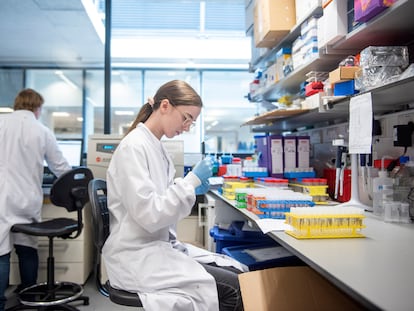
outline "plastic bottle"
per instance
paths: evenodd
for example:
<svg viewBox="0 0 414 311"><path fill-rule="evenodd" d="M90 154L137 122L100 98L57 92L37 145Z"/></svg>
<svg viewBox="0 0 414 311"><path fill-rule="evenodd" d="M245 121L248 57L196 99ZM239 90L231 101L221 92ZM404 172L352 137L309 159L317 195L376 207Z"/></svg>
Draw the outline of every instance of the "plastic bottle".
<svg viewBox="0 0 414 311"><path fill-rule="evenodd" d="M393 201L393 179L389 177L387 171L382 170L378 172L378 177L373 178L373 213L379 216L383 216L384 212L384 201Z"/></svg>
<svg viewBox="0 0 414 311"><path fill-rule="evenodd" d="M411 181L411 177L407 167L406 169L406 163L409 162L409 157L401 156L399 160L400 164L399 167L396 172L394 179L395 179L394 184L394 200L404 202L408 202L408 196L410 191Z"/></svg>

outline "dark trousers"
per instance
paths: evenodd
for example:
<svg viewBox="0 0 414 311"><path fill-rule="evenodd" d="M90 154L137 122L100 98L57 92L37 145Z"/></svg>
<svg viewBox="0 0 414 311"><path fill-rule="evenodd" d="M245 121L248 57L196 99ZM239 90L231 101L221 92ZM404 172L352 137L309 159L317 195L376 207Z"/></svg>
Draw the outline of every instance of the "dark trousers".
<svg viewBox="0 0 414 311"><path fill-rule="evenodd" d="M19 262L19 270L20 274L21 282L17 289L19 291L29 286L36 284L37 280L39 260L38 255L37 249L31 247L19 245L14 245ZM5 296L5 292L9 284L10 262L10 253L0 256L0 311L4 311L6 299Z"/></svg>
<svg viewBox="0 0 414 311"><path fill-rule="evenodd" d="M239 283L238 278L238 274L242 272L232 267L225 267L217 266L214 262L209 264L202 264L206 271L212 275L215 279L217 285L219 304L219 311L244 311L243 306Z"/></svg>

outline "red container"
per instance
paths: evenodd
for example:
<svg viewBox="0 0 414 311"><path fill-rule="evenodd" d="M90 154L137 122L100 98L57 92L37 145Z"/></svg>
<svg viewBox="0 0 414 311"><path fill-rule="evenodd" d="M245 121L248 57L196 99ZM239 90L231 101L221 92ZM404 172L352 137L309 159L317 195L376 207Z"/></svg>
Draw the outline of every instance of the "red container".
<svg viewBox="0 0 414 311"><path fill-rule="evenodd" d="M338 196L336 200L336 201L341 202L347 202L350 200L351 196L351 170L349 169L345 169L344 171L343 186L343 191L341 195L338 189ZM334 168L330 168L328 169L324 169L324 177L327 181L328 189L327 191L331 198L335 200L334 196L335 192L335 187L336 169Z"/></svg>

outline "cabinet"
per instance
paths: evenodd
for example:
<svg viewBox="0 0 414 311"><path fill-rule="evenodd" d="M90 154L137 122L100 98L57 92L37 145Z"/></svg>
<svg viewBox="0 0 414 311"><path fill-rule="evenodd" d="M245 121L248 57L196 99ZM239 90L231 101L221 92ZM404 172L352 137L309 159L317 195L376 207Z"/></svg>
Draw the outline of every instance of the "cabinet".
<svg viewBox="0 0 414 311"><path fill-rule="evenodd" d="M276 101L279 97L288 93L293 94L298 93L300 83L305 80L305 74L311 71L330 71L336 68L338 64L346 55L354 54L371 45L408 45L411 63L413 62L414 46L412 39L414 34L414 20L411 15L414 10L414 1L406 0L399 0L395 4L373 19L355 29L333 45L320 49L317 56L295 70L279 82L266 88L260 90L252 99L257 102L266 101ZM242 125L254 125L252 131L257 132L277 132L289 131L308 126L322 126L348 120L349 102L350 97L327 101L321 112L317 109L305 110L276 110L267 112L248 121ZM414 101L414 77L392 83L370 90L373 98L373 111L376 115L407 109ZM254 69L265 67L277 50L292 43L299 34L301 25L299 22L280 43L257 60L250 66ZM309 16L317 16L323 11L318 7L311 12Z"/></svg>
<svg viewBox="0 0 414 311"><path fill-rule="evenodd" d="M55 271L55 277L56 281L66 281L84 284L92 271L93 259L92 224L91 222L92 218L90 206L88 203L83 210L83 217L84 227L80 236L75 239L67 239L65 240L57 238L54 241ZM38 282L46 282L47 275L48 239L41 237L38 244L39 262ZM72 217L76 219L76 213L68 213L65 208L57 207L50 203L49 199L45 197L42 213L42 219L45 220L60 217ZM16 255L13 250L11 257L10 282L11 285L20 284L20 279L18 265L18 260Z"/></svg>

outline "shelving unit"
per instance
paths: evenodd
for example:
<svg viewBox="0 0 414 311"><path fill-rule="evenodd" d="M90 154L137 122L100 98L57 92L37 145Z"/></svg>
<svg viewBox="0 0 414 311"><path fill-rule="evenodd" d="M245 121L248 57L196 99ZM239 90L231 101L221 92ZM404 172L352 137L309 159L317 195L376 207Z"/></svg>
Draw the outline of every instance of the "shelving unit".
<svg viewBox="0 0 414 311"><path fill-rule="evenodd" d="M320 50L318 56L296 70L277 83L267 88L260 90L252 99L257 102L266 101L275 101L281 96L288 94L296 94L299 90L300 83L305 80L305 74L311 71L330 71L336 68L338 64L346 55L354 54L371 45L408 45L412 63L414 39L414 19L411 14L414 10L414 0L399 0L392 6L370 21L361 25L333 46L328 46ZM349 105L350 97L328 103L328 108L321 112L317 109L307 110L275 110L267 112L248 121L242 125L255 125L252 132L282 132L310 126L322 126L348 120ZM382 114L407 109L407 104L414 102L414 78L412 77L401 81L397 81L371 90L374 114ZM281 48L291 43L300 32L300 26L301 22L275 47L267 54L257 62L255 66L262 66L267 60L271 59L271 55ZM320 14L319 7L312 11L309 17Z"/></svg>

